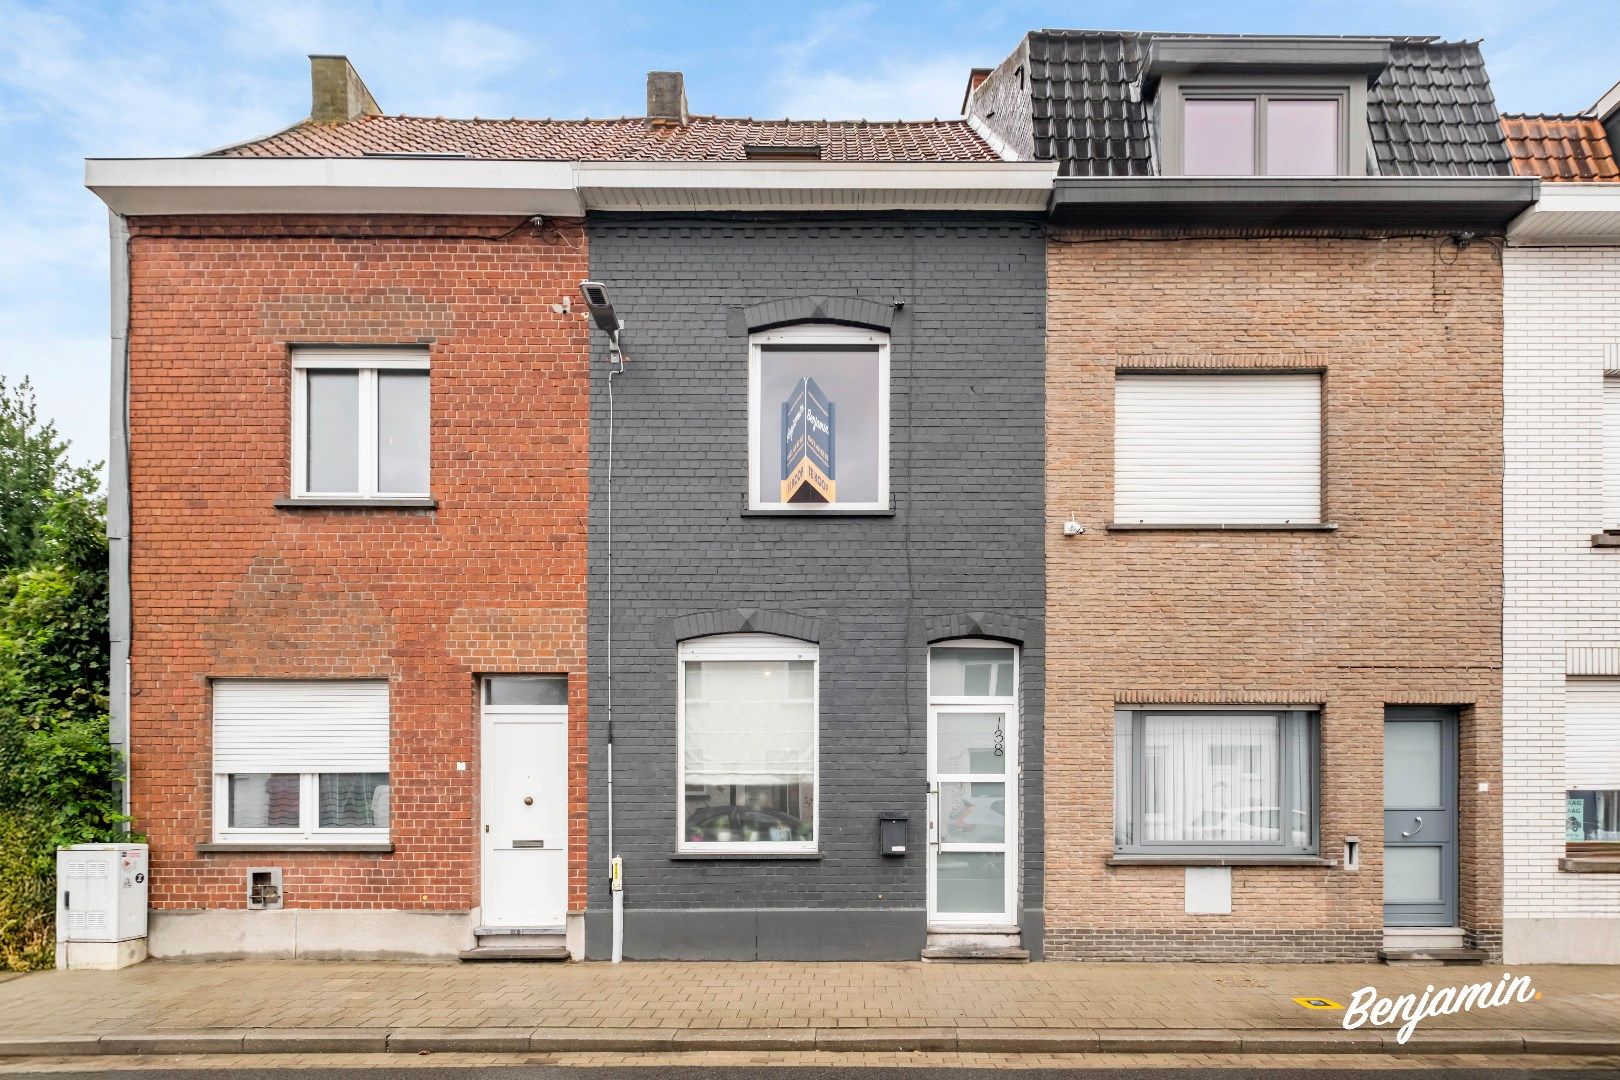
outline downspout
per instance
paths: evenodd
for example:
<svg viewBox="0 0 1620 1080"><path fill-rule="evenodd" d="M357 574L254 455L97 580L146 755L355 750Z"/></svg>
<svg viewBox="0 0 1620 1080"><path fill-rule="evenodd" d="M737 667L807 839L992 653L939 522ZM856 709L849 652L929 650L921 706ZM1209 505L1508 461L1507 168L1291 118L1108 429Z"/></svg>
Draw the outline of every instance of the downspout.
<svg viewBox="0 0 1620 1080"><path fill-rule="evenodd" d="M130 236L126 220L121 214L109 213L110 266L110 417L107 489L107 531L109 558L109 739L123 766L119 785L122 811L127 816L130 810L129 768L131 601L129 540L130 532L130 500L128 446L130 283Z"/></svg>
<svg viewBox="0 0 1620 1080"><path fill-rule="evenodd" d="M606 576L607 580L606 645L607 682L606 691L607 719L607 833L610 870L611 917L612 921L611 961L618 964L622 959L623 933L623 877L622 862L614 847L614 730L613 707L614 671L613 652L614 573L613 552L613 496L615 421L613 379L624 372L623 358L615 345L613 359L617 361L616 367L609 372L607 380L608 414L606 489Z"/></svg>

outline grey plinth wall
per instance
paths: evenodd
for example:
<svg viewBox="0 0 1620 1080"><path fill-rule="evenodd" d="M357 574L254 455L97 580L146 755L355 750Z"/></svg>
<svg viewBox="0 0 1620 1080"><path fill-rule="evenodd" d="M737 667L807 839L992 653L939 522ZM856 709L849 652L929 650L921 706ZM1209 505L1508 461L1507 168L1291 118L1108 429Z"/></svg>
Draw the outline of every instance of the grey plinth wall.
<svg viewBox="0 0 1620 1080"><path fill-rule="evenodd" d="M1025 944L1039 952L1042 931L1043 491L1044 240L1037 222L1004 218L921 218L709 220L604 216L591 222L591 275L606 284L624 321L629 368L615 380L614 686L616 846L626 865L627 958L916 959L925 936L926 655L928 641L953 636L1000 636L1022 645L1022 918ZM676 858L677 641L700 634L750 630L815 639L820 647L820 854L812 858ZM809 318L873 321L891 322L891 516L801 518L747 515L747 383L749 326ZM600 349L593 375L590 555L590 874L586 952L599 958L609 951L606 789L606 566L607 367ZM876 816L895 809L910 814L909 855L886 859L878 853Z"/></svg>

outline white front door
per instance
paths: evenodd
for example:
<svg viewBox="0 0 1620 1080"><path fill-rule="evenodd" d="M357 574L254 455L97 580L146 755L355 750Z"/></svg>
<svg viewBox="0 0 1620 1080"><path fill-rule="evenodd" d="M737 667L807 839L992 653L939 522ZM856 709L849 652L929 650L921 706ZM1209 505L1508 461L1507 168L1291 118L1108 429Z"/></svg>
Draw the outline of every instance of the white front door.
<svg viewBox="0 0 1620 1080"><path fill-rule="evenodd" d="M487 676L482 685L482 773L483 779L482 924L490 927L563 928L567 911L568 833L568 768L566 676Z"/></svg>
<svg viewBox="0 0 1620 1080"><path fill-rule="evenodd" d="M933 924L1014 926L1017 922L1018 806L1018 715L1016 703L1016 649L999 643L961 642L933 646L930 663L928 852L928 921Z"/></svg>

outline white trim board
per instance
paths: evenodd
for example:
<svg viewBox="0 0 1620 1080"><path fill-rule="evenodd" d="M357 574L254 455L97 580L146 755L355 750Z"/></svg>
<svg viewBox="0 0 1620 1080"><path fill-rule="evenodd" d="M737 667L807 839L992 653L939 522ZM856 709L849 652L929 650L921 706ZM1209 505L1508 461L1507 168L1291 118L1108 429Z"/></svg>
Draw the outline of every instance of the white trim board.
<svg viewBox="0 0 1620 1080"><path fill-rule="evenodd" d="M1057 166L1050 162L912 163L746 162L595 162L372 158L164 158L160 159L87 159L84 183L115 212L131 216L167 214L364 213L438 213L580 217L586 210L653 211L732 210L939 210L1038 211L1046 208Z"/></svg>

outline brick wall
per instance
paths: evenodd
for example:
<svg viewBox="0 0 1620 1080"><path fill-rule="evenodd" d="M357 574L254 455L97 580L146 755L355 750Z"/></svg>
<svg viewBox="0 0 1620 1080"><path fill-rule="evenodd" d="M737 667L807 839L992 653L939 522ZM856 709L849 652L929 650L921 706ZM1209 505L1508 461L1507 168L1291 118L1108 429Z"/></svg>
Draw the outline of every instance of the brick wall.
<svg viewBox="0 0 1620 1080"><path fill-rule="evenodd" d="M1569 920L1555 941L1540 933L1517 948L1510 928L1508 957L1515 961L1620 959L1620 875L1560 873L1557 860L1564 854L1564 694L1567 650L1580 646L1620 647L1620 549L1592 547L1591 537L1608 524L1603 514L1603 371L1620 363L1620 249L1510 249L1505 256L1505 616L1504 655L1506 916L1510 920Z"/></svg>
<svg viewBox="0 0 1620 1080"><path fill-rule="evenodd" d="M1049 245L1047 556L1048 576L1047 919L1050 956L1128 956L1215 958L1259 940L1268 959L1369 958L1382 924L1382 716L1385 703L1461 704L1461 922L1476 931L1500 928L1499 726L1501 277L1496 247L1481 242L1463 251L1431 238L1376 240L1147 237ZM1237 867L1231 916L1186 915L1180 867L1106 867L1113 841L1113 710L1116 702L1300 703L1321 705L1322 854L1338 858L1347 834L1363 840L1362 870ZM1113 379L1116 368L1320 370L1324 373L1324 516L1338 532L1108 532L1112 509ZM1089 530L1079 538L1062 537L1060 523L1072 512Z"/></svg>
<svg viewBox="0 0 1620 1080"><path fill-rule="evenodd" d="M882 219L715 223L602 217L591 221L591 271L609 286L627 329L628 370L615 383L614 601L616 846L626 860L627 956L916 959L924 936L927 651L930 629L961 613L993 613L1017 623L1022 644L1023 796L1022 894L1028 943L1038 947L1041 861L1042 563L1040 539L1044 242L1036 225L1004 219ZM810 861L676 861L676 639L704 612L799 616L820 638L820 859ZM892 517L747 516L748 340L740 308L769 301L819 295L902 303L890 335L890 477ZM606 387L598 378L592 455L591 647L593 743L600 749L606 737ZM876 815L893 809L909 813L911 850L904 858L883 858L877 848ZM592 819L592 866L606 860L606 815ZM590 885L593 917L609 902L601 876ZM593 953L607 947L600 917L589 933ZM592 756L594 791L605 782L603 754Z"/></svg>
<svg viewBox="0 0 1620 1080"><path fill-rule="evenodd" d="M578 223L552 223L539 230L504 219L380 218L152 218L132 220L130 377L132 521L131 789L135 823L152 841L152 904L167 909L243 907L245 866L283 866L287 906L465 911L478 905L479 727L475 675L489 671L570 674L571 909L583 908L585 729L584 613L588 368L586 323L554 310L587 274L586 237ZM198 854L211 823L210 677L356 677L391 680L391 854ZM432 486L438 509L286 510L272 505L289 487L290 343L429 344L431 350Z"/></svg>

